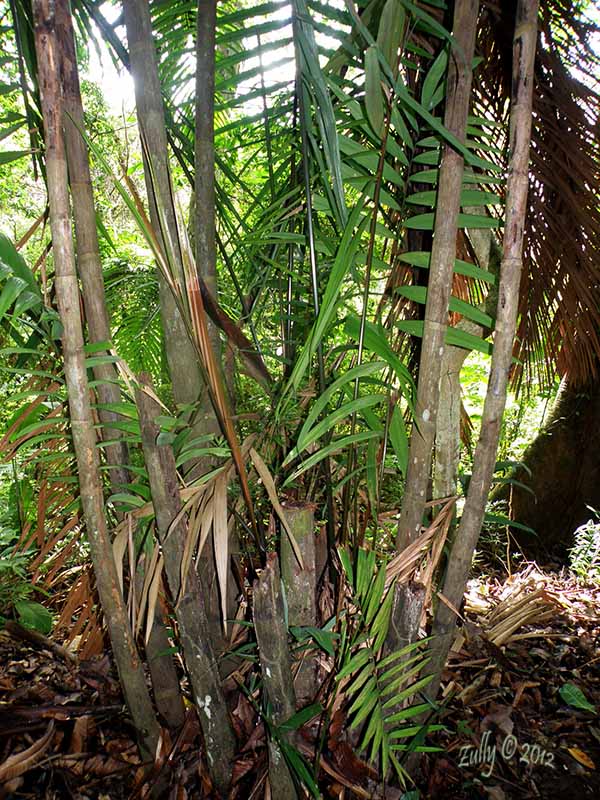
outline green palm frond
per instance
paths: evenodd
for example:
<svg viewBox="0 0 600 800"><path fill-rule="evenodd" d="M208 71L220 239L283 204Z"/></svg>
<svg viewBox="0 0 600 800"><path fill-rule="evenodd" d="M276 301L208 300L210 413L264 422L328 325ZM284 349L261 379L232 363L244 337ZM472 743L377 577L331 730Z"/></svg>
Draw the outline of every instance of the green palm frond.
<svg viewBox="0 0 600 800"><path fill-rule="evenodd" d="M385 565L378 565L374 551L358 549L354 561L347 551L340 550L339 554L351 592L352 612L342 631L342 651L336 680L346 700L351 728L360 728L360 750L368 753L370 762L379 761L382 776L385 780L391 767L403 786L408 776L400 763L399 752L424 751L423 739L426 733L442 729L442 725L407 722L432 710L428 703L413 702L434 676L422 675L428 660L423 641L418 641L390 654L383 653L389 627L395 586L385 587Z"/></svg>

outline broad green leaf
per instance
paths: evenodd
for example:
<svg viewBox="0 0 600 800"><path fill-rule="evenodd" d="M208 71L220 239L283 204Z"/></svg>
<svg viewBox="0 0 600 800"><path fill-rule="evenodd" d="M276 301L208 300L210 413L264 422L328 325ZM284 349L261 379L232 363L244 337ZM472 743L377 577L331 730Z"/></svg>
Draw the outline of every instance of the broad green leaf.
<svg viewBox="0 0 600 800"><path fill-rule="evenodd" d="M451 327L447 330L446 339L446 343L450 345L469 350L475 350L483 353L487 355L491 355L493 350L492 344L473 334L462 331L457 328Z"/></svg>
<svg viewBox="0 0 600 800"><path fill-rule="evenodd" d="M15 609L19 617L19 621L24 627L31 628L45 635L51 632L53 625L53 619L52 615L45 607L38 603L32 601L24 600L15 603Z"/></svg>
<svg viewBox="0 0 600 800"><path fill-rule="evenodd" d="M432 99L436 90L446 74L448 63L448 52L446 47L439 54L431 66L424 79L421 95L421 103L429 112L433 107Z"/></svg>
<svg viewBox="0 0 600 800"><path fill-rule="evenodd" d="M440 120L435 117L411 95L404 82L402 75L400 73L395 88L398 99L427 123L433 131L437 133L457 151L463 156L467 165L479 167L486 171L500 172L502 168L475 155L452 134L445 127ZM418 163L426 163L437 164L437 161L419 161L419 155L414 160Z"/></svg>
<svg viewBox="0 0 600 800"><path fill-rule="evenodd" d="M440 158L440 154L439 150L430 150L417 154L413 159L413 163L420 164L435 166L439 165Z"/></svg>
<svg viewBox="0 0 600 800"><path fill-rule="evenodd" d="M335 440L325 447L319 450L304 461L288 479L283 484L282 488L288 485L307 470L325 458L341 451L355 444L365 442L373 438L380 437L380 433L376 431L368 431L342 437Z"/></svg>
<svg viewBox="0 0 600 800"><path fill-rule="evenodd" d="M397 694L395 696L392 700L385 704L384 707L390 705L401 704L403 700L415 695L432 681L435 675L427 675ZM389 716L387 719L388 724L392 723L405 718L405 714L401 711Z"/></svg>
<svg viewBox="0 0 600 800"><path fill-rule="evenodd" d="M498 220L488 216L482 215L459 213L457 219L457 226L461 229L489 229L498 228L500 224ZM435 223L435 213L426 213L416 215L407 219L403 226L408 229L433 231Z"/></svg>
<svg viewBox="0 0 600 800"><path fill-rule="evenodd" d="M396 660L399 663L395 663L384 672L380 677L381 684L384 686L384 692L389 686L393 685L393 681L401 672L406 672L409 666L417 662L421 662L421 667L425 660L423 653L419 650L416 654L409 658L402 657Z"/></svg>
<svg viewBox="0 0 600 800"><path fill-rule="evenodd" d="M108 498L108 502L117 503L139 508L145 505L145 500L137 495L123 492L120 492L113 494Z"/></svg>
<svg viewBox="0 0 600 800"><path fill-rule="evenodd" d="M353 729L359 726L368 716L378 702L378 695L376 691L372 694L367 696L366 700L356 713L351 723L350 728Z"/></svg>
<svg viewBox="0 0 600 800"><path fill-rule="evenodd" d="M365 106L368 120L373 130L378 136L382 136L385 111L385 107L384 98L381 85L381 74L379 64L379 58L376 46L370 46L365 53Z"/></svg>
<svg viewBox="0 0 600 800"><path fill-rule="evenodd" d="M317 799L321 797L320 791L302 755L288 742L286 738L280 738L279 744L289 768L292 773L296 775L299 782L303 783L311 793L313 798Z"/></svg>
<svg viewBox="0 0 600 800"><path fill-rule="evenodd" d="M308 706L293 714L290 718L277 727L280 732L297 730L305 724L323 711L323 707L319 702Z"/></svg>
<svg viewBox="0 0 600 800"><path fill-rule="evenodd" d="M491 316L485 313L476 307L461 299L451 296L449 299L449 308L451 312L459 314L486 328L493 328L493 320ZM406 285L398 288L398 293L419 304L425 304L427 297L427 288L413 285Z"/></svg>
<svg viewBox="0 0 600 800"><path fill-rule="evenodd" d="M536 531L530 527L522 523L515 521L504 515L489 512L484 515L484 524L504 525L521 530L523 530L537 537ZM526 489L531 492L530 487L523 487Z"/></svg>
<svg viewBox="0 0 600 800"><path fill-rule="evenodd" d="M496 284L496 277L492 273L466 261L455 259L454 272L492 284ZM417 251L401 253L398 257L402 261L421 268L429 269L431 256L431 252Z"/></svg>
<svg viewBox="0 0 600 800"><path fill-rule="evenodd" d="M380 371L385 367L385 363L380 361L373 361L364 363L345 372L337 379L316 399L311 408L303 426L298 436L298 441L302 440L335 395L343 386L353 381Z"/></svg>
<svg viewBox="0 0 600 800"><path fill-rule="evenodd" d="M388 589L381 605L377 611L372 623L370 632L374 636L373 647L377 653L383 645L387 636L389 628L391 610L394 597L394 584ZM385 572L382 568L381 572Z"/></svg>
<svg viewBox="0 0 600 800"><path fill-rule="evenodd" d="M413 737L422 732L423 730L423 725L413 726L404 728L396 729L389 734L389 739L399 739ZM439 724L427 724L427 732L429 733L437 731L446 730L446 726Z"/></svg>
<svg viewBox="0 0 600 800"><path fill-rule="evenodd" d="M497 204L501 201L500 195L494 193L481 190L467 189L462 189L460 201L462 207L483 206ZM431 208L435 208L437 200L437 191L433 190L429 190L412 193L406 197L406 202L410 204L427 206Z"/></svg>
<svg viewBox="0 0 600 800"><path fill-rule="evenodd" d="M400 472L405 476L408 464L408 459L409 449L406 428L401 409L398 402L394 407L391 415L389 429L389 436L397 459Z"/></svg>
<svg viewBox="0 0 600 800"><path fill-rule="evenodd" d="M570 706L594 713L597 713L596 707L588 701L581 689L572 683L566 683L558 690L563 700Z"/></svg>
<svg viewBox="0 0 600 800"><path fill-rule="evenodd" d="M376 557L374 551L366 551L361 548L358 552L357 565L357 577L356 592L362 603L367 602L368 595L375 571Z"/></svg>
<svg viewBox="0 0 600 800"><path fill-rule="evenodd" d="M370 648L366 647L359 650L340 671L335 678L338 682L344 678L353 674L367 664L372 659L373 654Z"/></svg>
<svg viewBox="0 0 600 800"><path fill-rule="evenodd" d="M27 285L22 279L13 276L8 279L5 284L0 295L0 320L12 306L21 293L25 290Z"/></svg>
<svg viewBox="0 0 600 800"><path fill-rule="evenodd" d="M315 425L311 430L306 432L302 438L299 438L297 444L286 458L283 464L284 467L308 447L323 436L339 422L344 419L349 419L349 417L364 408L368 408L386 401L386 395L379 394L377 395L367 395L351 401L337 408L333 411L324 419Z"/></svg>
<svg viewBox="0 0 600 800"><path fill-rule="evenodd" d="M387 337L383 329L379 329L372 323L367 320L364 331L364 345L366 349L374 353L384 360L393 369L403 388L405 398L411 407L414 391L414 383L408 370L388 344ZM346 317L344 328L347 335L356 341L360 339L360 318L352 313Z"/></svg>
<svg viewBox="0 0 600 800"><path fill-rule="evenodd" d="M373 696L373 694L377 692L377 682L375 677L371 674L367 682L362 687L360 691L355 698L348 710L348 714L350 715L359 710L369 698Z"/></svg>
<svg viewBox="0 0 600 800"><path fill-rule="evenodd" d="M25 150L21 151L0 151L0 165L4 165L10 163L26 156L31 155L32 150Z"/></svg>
<svg viewBox="0 0 600 800"><path fill-rule="evenodd" d="M409 669L402 670L401 673L387 684L385 688L382 692L382 696L394 695L382 706L388 708L396 704L396 697L399 697L398 689L405 685L408 680L414 676L420 674L423 670L425 665L429 662L430 658L418 658L416 663ZM409 691L413 686L407 688L408 696L414 692ZM411 658L411 662L416 660Z"/></svg>
<svg viewBox="0 0 600 800"><path fill-rule="evenodd" d="M94 407L102 411L106 411L129 417L133 419L137 419L137 409L134 403L128 402L117 402L113 403L102 403L94 404Z"/></svg>
<svg viewBox="0 0 600 800"><path fill-rule="evenodd" d="M298 68L302 80L300 90L305 92L305 100L309 90L314 100L314 111L320 135L322 151L317 147L311 148L316 155L323 151L326 167L322 172L332 193L332 202L336 210L336 218L339 226L344 227L348 221L348 214L342 182L340 153L337 136L337 126L335 114L328 88L319 60L319 54L314 33L312 17L305 0L295 0L296 22L294 26L294 38ZM306 119L302 122L310 128L310 120ZM244 38L249 37L249 32L244 31Z"/></svg>
<svg viewBox="0 0 600 800"><path fill-rule="evenodd" d="M313 626L309 626L297 627L293 626L289 629L297 639L304 639L309 636L317 643L319 647L331 656L335 655L335 644L340 635L332 631L321 628L317 628Z"/></svg>
<svg viewBox="0 0 600 800"><path fill-rule="evenodd" d="M377 572L375 579L370 585L367 606L363 611L366 625L369 629L376 613L381 606L385 585L385 570L380 568Z"/></svg>
<svg viewBox="0 0 600 800"><path fill-rule="evenodd" d="M394 77L396 77L398 68L398 53L403 43L406 12L400 0L386 0L380 19L377 36L377 44L380 49L383 56L389 66Z"/></svg>
<svg viewBox="0 0 600 800"><path fill-rule="evenodd" d="M353 567L350 553L345 549L340 547L338 550L338 554L343 568L347 578L350 584L354 586L354 571Z"/></svg>
<svg viewBox="0 0 600 800"><path fill-rule="evenodd" d="M492 355L492 344L474 335L449 326L446 333L446 344L469 350L475 350L488 355ZM423 322L416 320L403 320L396 324L398 328L404 332L417 337L422 337L423 333Z"/></svg>
<svg viewBox="0 0 600 800"><path fill-rule="evenodd" d="M297 359L291 375L282 393L282 406L292 391L296 391L308 368L310 362L331 323L335 313L343 280L348 272L352 269L360 243L360 233L367 223L367 217L362 216L365 201L362 197L353 210L343 233L330 274L323 298L319 315L310 332L300 354Z"/></svg>
<svg viewBox="0 0 600 800"><path fill-rule="evenodd" d="M41 297L41 291L35 277L29 268L21 255L16 249L11 240L0 231L0 280L7 278L13 275L28 284L29 290L37 294Z"/></svg>

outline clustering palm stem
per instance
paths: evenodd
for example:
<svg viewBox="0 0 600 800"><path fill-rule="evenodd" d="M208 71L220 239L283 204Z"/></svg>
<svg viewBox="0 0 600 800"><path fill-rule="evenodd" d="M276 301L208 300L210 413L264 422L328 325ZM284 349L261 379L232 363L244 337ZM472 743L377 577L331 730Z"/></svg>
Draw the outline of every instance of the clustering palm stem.
<svg viewBox="0 0 600 800"><path fill-rule="evenodd" d="M142 663L132 633L118 578L105 516L103 492L85 361L83 333L79 302L79 292L70 219L67 166L64 146L63 123L63 104L59 80L59 53L56 31L55 5L47 0L36 0L34 4L35 40L39 69L39 81L44 124L46 165L51 228L53 244L56 295L63 328L63 354L70 413L70 423L78 469L81 501L99 595L104 611L112 647L124 694L138 734L141 751L145 758L153 759L159 743L159 728L146 684Z"/></svg>

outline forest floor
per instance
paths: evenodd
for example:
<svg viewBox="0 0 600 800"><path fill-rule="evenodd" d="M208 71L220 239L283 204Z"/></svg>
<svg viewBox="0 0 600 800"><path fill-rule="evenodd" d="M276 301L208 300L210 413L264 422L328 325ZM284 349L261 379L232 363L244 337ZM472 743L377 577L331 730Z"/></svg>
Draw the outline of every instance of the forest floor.
<svg viewBox="0 0 600 800"><path fill-rule="evenodd" d="M442 722L447 729L430 737L427 744L438 745L439 751L423 755L418 783L422 798L452 800L554 798L567 796L574 800L600 797L600 588L580 584L566 571L545 572L531 564L509 578L489 575L470 581L461 625L445 675ZM119 800L145 796L148 784L143 778L129 721L123 710L119 687L108 657L76 663L52 650L31 644L6 631L0 632L0 798ZM169 743L160 774L150 780L166 784L160 795L173 800L214 797L200 757L199 732L191 710L186 725L175 741ZM263 797L266 754L264 729L242 696L232 697L234 723L242 745L234 770L236 784L231 796L237 800ZM331 748L332 736L324 753L323 796L341 799L382 797L368 781L370 769L347 745ZM389 789L385 797L399 800L403 793Z"/></svg>

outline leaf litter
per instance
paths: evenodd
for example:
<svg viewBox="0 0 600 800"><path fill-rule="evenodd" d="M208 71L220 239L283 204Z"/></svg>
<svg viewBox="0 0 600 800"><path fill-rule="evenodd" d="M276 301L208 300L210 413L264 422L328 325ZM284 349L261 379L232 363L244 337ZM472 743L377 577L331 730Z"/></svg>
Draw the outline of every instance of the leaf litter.
<svg viewBox="0 0 600 800"><path fill-rule="evenodd" d="M442 722L446 729L431 735L427 741L441 750L423 755L415 778L422 798L455 800L553 798L565 795L582 800L600 796L600 587L579 583L569 572L545 572L533 564L506 578L487 574L469 581L450 659L443 675ZM165 730L163 752L148 776L139 760L131 723L125 710L117 677L107 655L76 661L61 646L49 647L21 640L5 630L0 632L0 797L93 800L149 797L150 788L164 784L164 798L215 798L204 762L199 726L190 703L183 729L171 738ZM355 738L348 734L345 711L339 707L332 716L319 766L323 797L401 799L402 791L376 786L376 771L357 752ZM234 728L239 743L230 800L268 796L266 732L253 700L240 689L251 663L245 662L226 684ZM314 719L298 730L297 747L309 761L313 758L315 743L323 733ZM319 661L325 681L333 666L323 653ZM514 754L502 749L511 737L516 743ZM497 751L491 770L489 764L492 747Z"/></svg>

